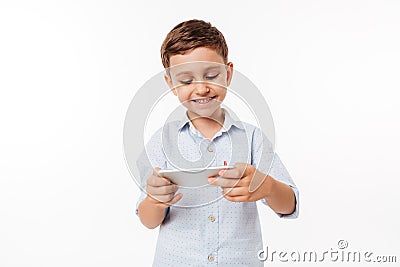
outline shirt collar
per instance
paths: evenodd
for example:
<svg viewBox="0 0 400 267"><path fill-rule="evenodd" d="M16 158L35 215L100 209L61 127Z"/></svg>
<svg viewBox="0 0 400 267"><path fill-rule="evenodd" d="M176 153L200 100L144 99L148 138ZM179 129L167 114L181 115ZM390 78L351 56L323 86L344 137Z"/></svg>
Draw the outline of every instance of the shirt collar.
<svg viewBox="0 0 400 267"><path fill-rule="evenodd" d="M237 119L232 117L228 111L224 108L221 109L225 112L224 113L225 117L223 126L220 131L222 134L222 132L226 132L230 130L232 126L234 126L238 128L243 130L245 129L241 121L237 120ZM199 132L198 131L194 126L190 120L187 114L187 112L185 112L185 114L181 120L179 125L178 130L180 130L186 126L187 124L188 126L190 131L195 134Z"/></svg>

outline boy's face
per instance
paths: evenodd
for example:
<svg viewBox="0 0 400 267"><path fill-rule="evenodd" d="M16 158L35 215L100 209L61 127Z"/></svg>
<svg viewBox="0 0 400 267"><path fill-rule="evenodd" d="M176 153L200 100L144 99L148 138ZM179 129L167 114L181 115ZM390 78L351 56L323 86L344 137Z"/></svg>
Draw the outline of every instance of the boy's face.
<svg viewBox="0 0 400 267"><path fill-rule="evenodd" d="M224 99L227 91L226 87L229 86L232 77L233 69L233 63L224 64L223 58L213 49L204 47L200 47L189 51L182 55L174 55L170 57L170 66L165 77L166 82L182 104L191 112L202 117L212 117L213 114L220 109L220 105Z"/></svg>

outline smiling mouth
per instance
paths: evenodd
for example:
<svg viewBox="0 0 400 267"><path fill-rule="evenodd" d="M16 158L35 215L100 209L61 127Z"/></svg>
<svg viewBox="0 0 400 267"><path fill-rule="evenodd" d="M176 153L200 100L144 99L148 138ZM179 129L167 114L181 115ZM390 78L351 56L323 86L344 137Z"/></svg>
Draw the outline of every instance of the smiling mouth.
<svg viewBox="0 0 400 267"><path fill-rule="evenodd" d="M190 100L196 103L203 104L209 103L211 100L216 98L216 96L212 96L214 97L205 98Z"/></svg>

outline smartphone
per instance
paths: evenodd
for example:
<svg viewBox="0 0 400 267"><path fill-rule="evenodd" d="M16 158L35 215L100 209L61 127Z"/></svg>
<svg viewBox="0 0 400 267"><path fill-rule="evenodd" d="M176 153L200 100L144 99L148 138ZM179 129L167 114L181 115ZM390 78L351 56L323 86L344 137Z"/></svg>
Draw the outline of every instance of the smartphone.
<svg viewBox="0 0 400 267"><path fill-rule="evenodd" d="M203 186L208 185L208 177L217 176L220 170L236 168L233 166L213 166L206 168L195 168L182 170L172 169L159 170L158 173L161 176L167 178L172 182L182 187L199 187Z"/></svg>

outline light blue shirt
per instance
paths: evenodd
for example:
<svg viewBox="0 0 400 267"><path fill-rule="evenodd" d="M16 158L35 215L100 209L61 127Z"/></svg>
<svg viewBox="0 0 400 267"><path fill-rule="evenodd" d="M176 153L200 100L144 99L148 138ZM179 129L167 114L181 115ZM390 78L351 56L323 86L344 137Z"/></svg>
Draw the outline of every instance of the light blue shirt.
<svg viewBox="0 0 400 267"><path fill-rule="evenodd" d="M258 259L257 252L263 248L263 244L256 202L231 202L222 197L221 187L211 186L196 188L181 188L177 191L183 193L183 198L175 205L167 209L166 216L160 227L153 266L264 266ZM288 218L297 218L299 210L299 193L288 172L277 155L273 153L273 149L271 144L260 129L250 124L234 120L225 109L225 118L223 128L210 140L203 137L186 116L183 120L171 122L165 125L154 134L146 146L148 162L144 154L138 159L137 164L141 178L141 186L145 191L146 185L146 180L151 174L154 168L169 169L176 168L175 153L179 152L182 157L189 161L200 162L204 158L214 166L222 165L226 160L229 166L237 162L246 162L253 165L260 171L271 176L275 179L289 185L293 189L296 199L296 210L291 214L287 215L277 214L281 217ZM136 206L147 196L143 190ZM201 154L212 152L213 158L208 158ZM262 198L261 202L267 205L266 201Z"/></svg>

